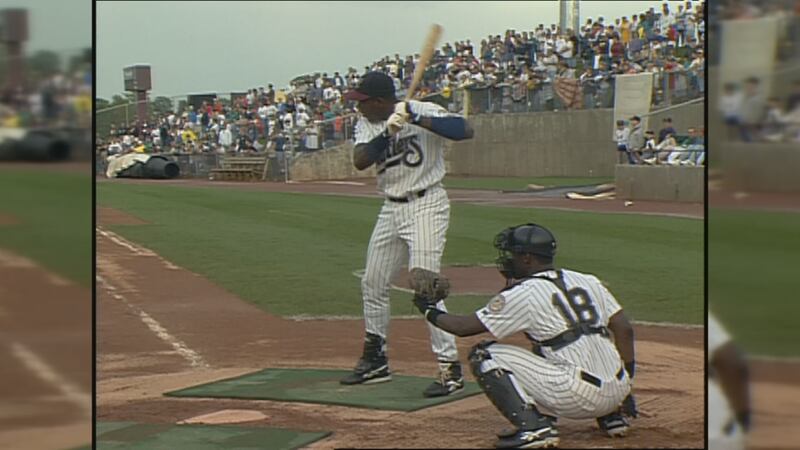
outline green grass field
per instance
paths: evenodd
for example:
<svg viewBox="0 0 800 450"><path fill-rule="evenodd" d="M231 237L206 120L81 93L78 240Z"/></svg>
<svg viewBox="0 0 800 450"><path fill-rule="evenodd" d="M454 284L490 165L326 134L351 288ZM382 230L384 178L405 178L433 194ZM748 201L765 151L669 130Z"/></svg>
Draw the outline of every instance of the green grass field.
<svg viewBox="0 0 800 450"><path fill-rule="evenodd" d="M800 227L800 213L786 213L732 211L709 209L709 222L708 239L709 289L708 293L709 309L716 314L740 345L752 353L779 356L800 355L797 345L800 340L800 330L795 322L795 316L800 316L800 305L797 301L797 256L800 252L800 241L796 238Z"/></svg>
<svg viewBox="0 0 800 450"><path fill-rule="evenodd" d="M0 225L0 246L37 262L47 268L83 286L90 287L92 283L92 241L93 237L92 222L92 179L89 173L82 174L12 168L4 168L0 174L0 215L6 215L14 218L16 223Z"/></svg>
<svg viewBox="0 0 800 450"><path fill-rule="evenodd" d="M492 190L525 190L529 184L533 184L543 186L578 186L608 183L614 182L614 177L473 177L453 176L447 175L442 183L449 189L469 189Z"/></svg>
<svg viewBox="0 0 800 450"><path fill-rule="evenodd" d="M363 268L368 240L382 200L377 199L168 186L103 183L97 186L97 205L118 208L150 223L145 225L111 227L116 232L205 277L275 315L361 315L360 285L353 272ZM703 221L665 217L589 213L453 204L444 264L491 265L496 255L491 239L504 227L534 220L553 229L560 242L558 263L562 266L596 274L607 283L632 317L640 320L703 323ZM448 301L449 308L461 312L472 311L489 300L484 297L455 297ZM393 294L393 314L414 314L407 294L398 291Z"/></svg>

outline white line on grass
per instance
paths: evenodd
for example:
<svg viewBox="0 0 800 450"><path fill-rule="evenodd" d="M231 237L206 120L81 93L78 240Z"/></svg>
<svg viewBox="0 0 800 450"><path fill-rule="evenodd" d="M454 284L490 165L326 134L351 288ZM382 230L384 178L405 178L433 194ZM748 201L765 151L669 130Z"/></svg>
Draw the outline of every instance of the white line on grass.
<svg viewBox="0 0 800 450"><path fill-rule="evenodd" d="M117 293L117 289L102 277L98 275L95 279L108 291L111 296L120 301L137 314L142 321L157 336L173 348L174 350L188 361L192 367L200 367L207 368L209 366L197 352L191 349L182 341L169 333L162 325L143 310L129 302L123 295Z"/></svg>
<svg viewBox="0 0 800 450"><path fill-rule="evenodd" d="M359 315L315 315L301 314L297 315L284 316L286 319L296 321L311 321L313 320L328 321L362 320L363 316ZM685 329L703 329L704 325L674 323L664 322L632 321L634 325L652 326ZM393 315L391 319L424 319L420 313L415 315Z"/></svg>
<svg viewBox="0 0 800 450"><path fill-rule="evenodd" d="M75 385L57 373L51 366L35 353L26 346L18 342L13 342L11 345L12 354L25 366L41 380L57 388L63 396L80 408L85 418L91 416L91 396Z"/></svg>
<svg viewBox="0 0 800 450"><path fill-rule="evenodd" d="M162 261L167 268L175 270L180 268L151 250L133 243L118 235L117 234L97 226L97 232L110 240L116 244L129 250L137 256L143 256L154 257Z"/></svg>
<svg viewBox="0 0 800 450"><path fill-rule="evenodd" d="M760 362L788 363L791 364L800 364L800 357L783 357L771 356L754 355L750 356L747 356L747 359Z"/></svg>

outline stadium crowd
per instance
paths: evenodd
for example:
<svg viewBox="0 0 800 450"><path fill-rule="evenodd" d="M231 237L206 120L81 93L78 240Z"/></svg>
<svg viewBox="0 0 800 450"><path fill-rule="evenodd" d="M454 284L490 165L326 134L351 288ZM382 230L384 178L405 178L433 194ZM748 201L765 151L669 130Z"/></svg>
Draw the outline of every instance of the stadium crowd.
<svg viewBox="0 0 800 450"><path fill-rule="evenodd" d="M771 95L766 88L766 81L757 77L748 77L744 79L725 83L718 98L716 107L725 122L727 139L748 142L773 142L796 143L800 142L800 79L794 80L788 93L781 96ZM763 18L777 18L779 25L778 43L775 56L776 63L792 62L796 63L800 58L800 0L721 0L712 11L713 15L722 20L757 20Z"/></svg>
<svg viewBox="0 0 800 450"><path fill-rule="evenodd" d="M652 8L644 12L614 19L590 18L576 31L542 24L530 31L507 30L503 35L489 35L479 43L466 40L446 43L437 49L421 83L418 97L435 96L451 109L458 109L457 92L468 88L478 100L482 91L500 88L499 107L480 101L469 102L471 112L537 111L613 106L613 79L618 74L654 73L655 99L666 94L662 86L694 92L697 97L704 93L705 2L687 1L679 4L665 2L659 12ZM111 127L109 136L98 136L111 153L133 151L212 152L227 153L293 150L316 150L351 136L356 105L341 100L345 91L358 83L361 76L368 71L384 71L394 79L398 95L403 95L410 82L419 54L404 56L396 54L373 62L359 71L354 66L342 71L317 73L295 77L286 91L276 91L273 86L250 89L246 94L231 101L220 99L156 117L149 123ZM672 74L683 75L667 79Z"/></svg>
<svg viewBox="0 0 800 450"><path fill-rule="evenodd" d="M618 163L657 165L663 164L672 165L700 166L704 164L706 159L705 144L705 127L689 127L684 135L679 135L677 130L673 126L672 119L668 117L662 120L662 125L657 134L651 129L643 130L641 117L633 116L628 121L622 120L617 120L614 140L617 146L619 158Z"/></svg>
<svg viewBox="0 0 800 450"><path fill-rule="evenodd" d="M43 78L31 86L3 89L0 95L0 127L16 128L63 127L89 128L91 124L92 100L92 69L88 63L72 72L61 71Z"/></svg>

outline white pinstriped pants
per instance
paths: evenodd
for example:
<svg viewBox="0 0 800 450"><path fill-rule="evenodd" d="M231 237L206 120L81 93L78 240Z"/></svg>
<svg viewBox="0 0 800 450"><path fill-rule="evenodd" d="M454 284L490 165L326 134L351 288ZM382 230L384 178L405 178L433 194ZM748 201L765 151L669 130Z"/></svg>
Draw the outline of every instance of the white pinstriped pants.
<svg viewBox="0 0 800 450"><path fill-rule="evenodd" d="M602 380L602 386L598 387L583 380L580 376L581 369L573 365L543 358L525 349L515 346L503 344L494 344L486 348L492 358L481 362L482 373L499 368L512 372L518 384L517 389L526 399L544 414L573 419L587 419L601 417L617 409L630 391L629 379L626 373L621 381L614 377L610 380Z"/></svg>
<svg viewBox="0 0 800 450"><path fill-rule="evenodd" d="M714 379L708 379L707 383L708 401L708 439L709 449L714 450L743 450L745 447L745 437L737 422L729 432L725 431L726 426L735 419L735 415L718 382Z"/></svg>
<svg viewBox="0 0 800 450"><path fill-rule="evenodd" d="M444 188L437 186L428 189L423 197L414 199L406 203L399 203L386 200L380 212L368 246L366 268L361 284L366 331L387 338L390 316L390 290L391 280L403 263L408 259L408 269L420 268L439 273L449 222L449 200ZM441 330L427 322L431 337L431 347L438 360L457 361L458 357L454 336ZM447 311L444 302L440 301L437 307L443 311Z"/></svg>

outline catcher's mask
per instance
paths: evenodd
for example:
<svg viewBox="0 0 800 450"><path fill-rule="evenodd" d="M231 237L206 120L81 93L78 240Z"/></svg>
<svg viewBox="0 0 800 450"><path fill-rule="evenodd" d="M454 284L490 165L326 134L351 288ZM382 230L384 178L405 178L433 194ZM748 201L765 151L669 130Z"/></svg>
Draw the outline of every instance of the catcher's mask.
<svg viewBox="0 0 800 450"><path fill-rule="evenodd" d="M529 223L505 229L496 235L494 241L494 246L499 252L496 264L499 271L506 279L523 278L526 274L518 273L519 268L515 268L513 254L531 254L553 258L556 252L556 239L550 231L540 225Z"/></svg>

